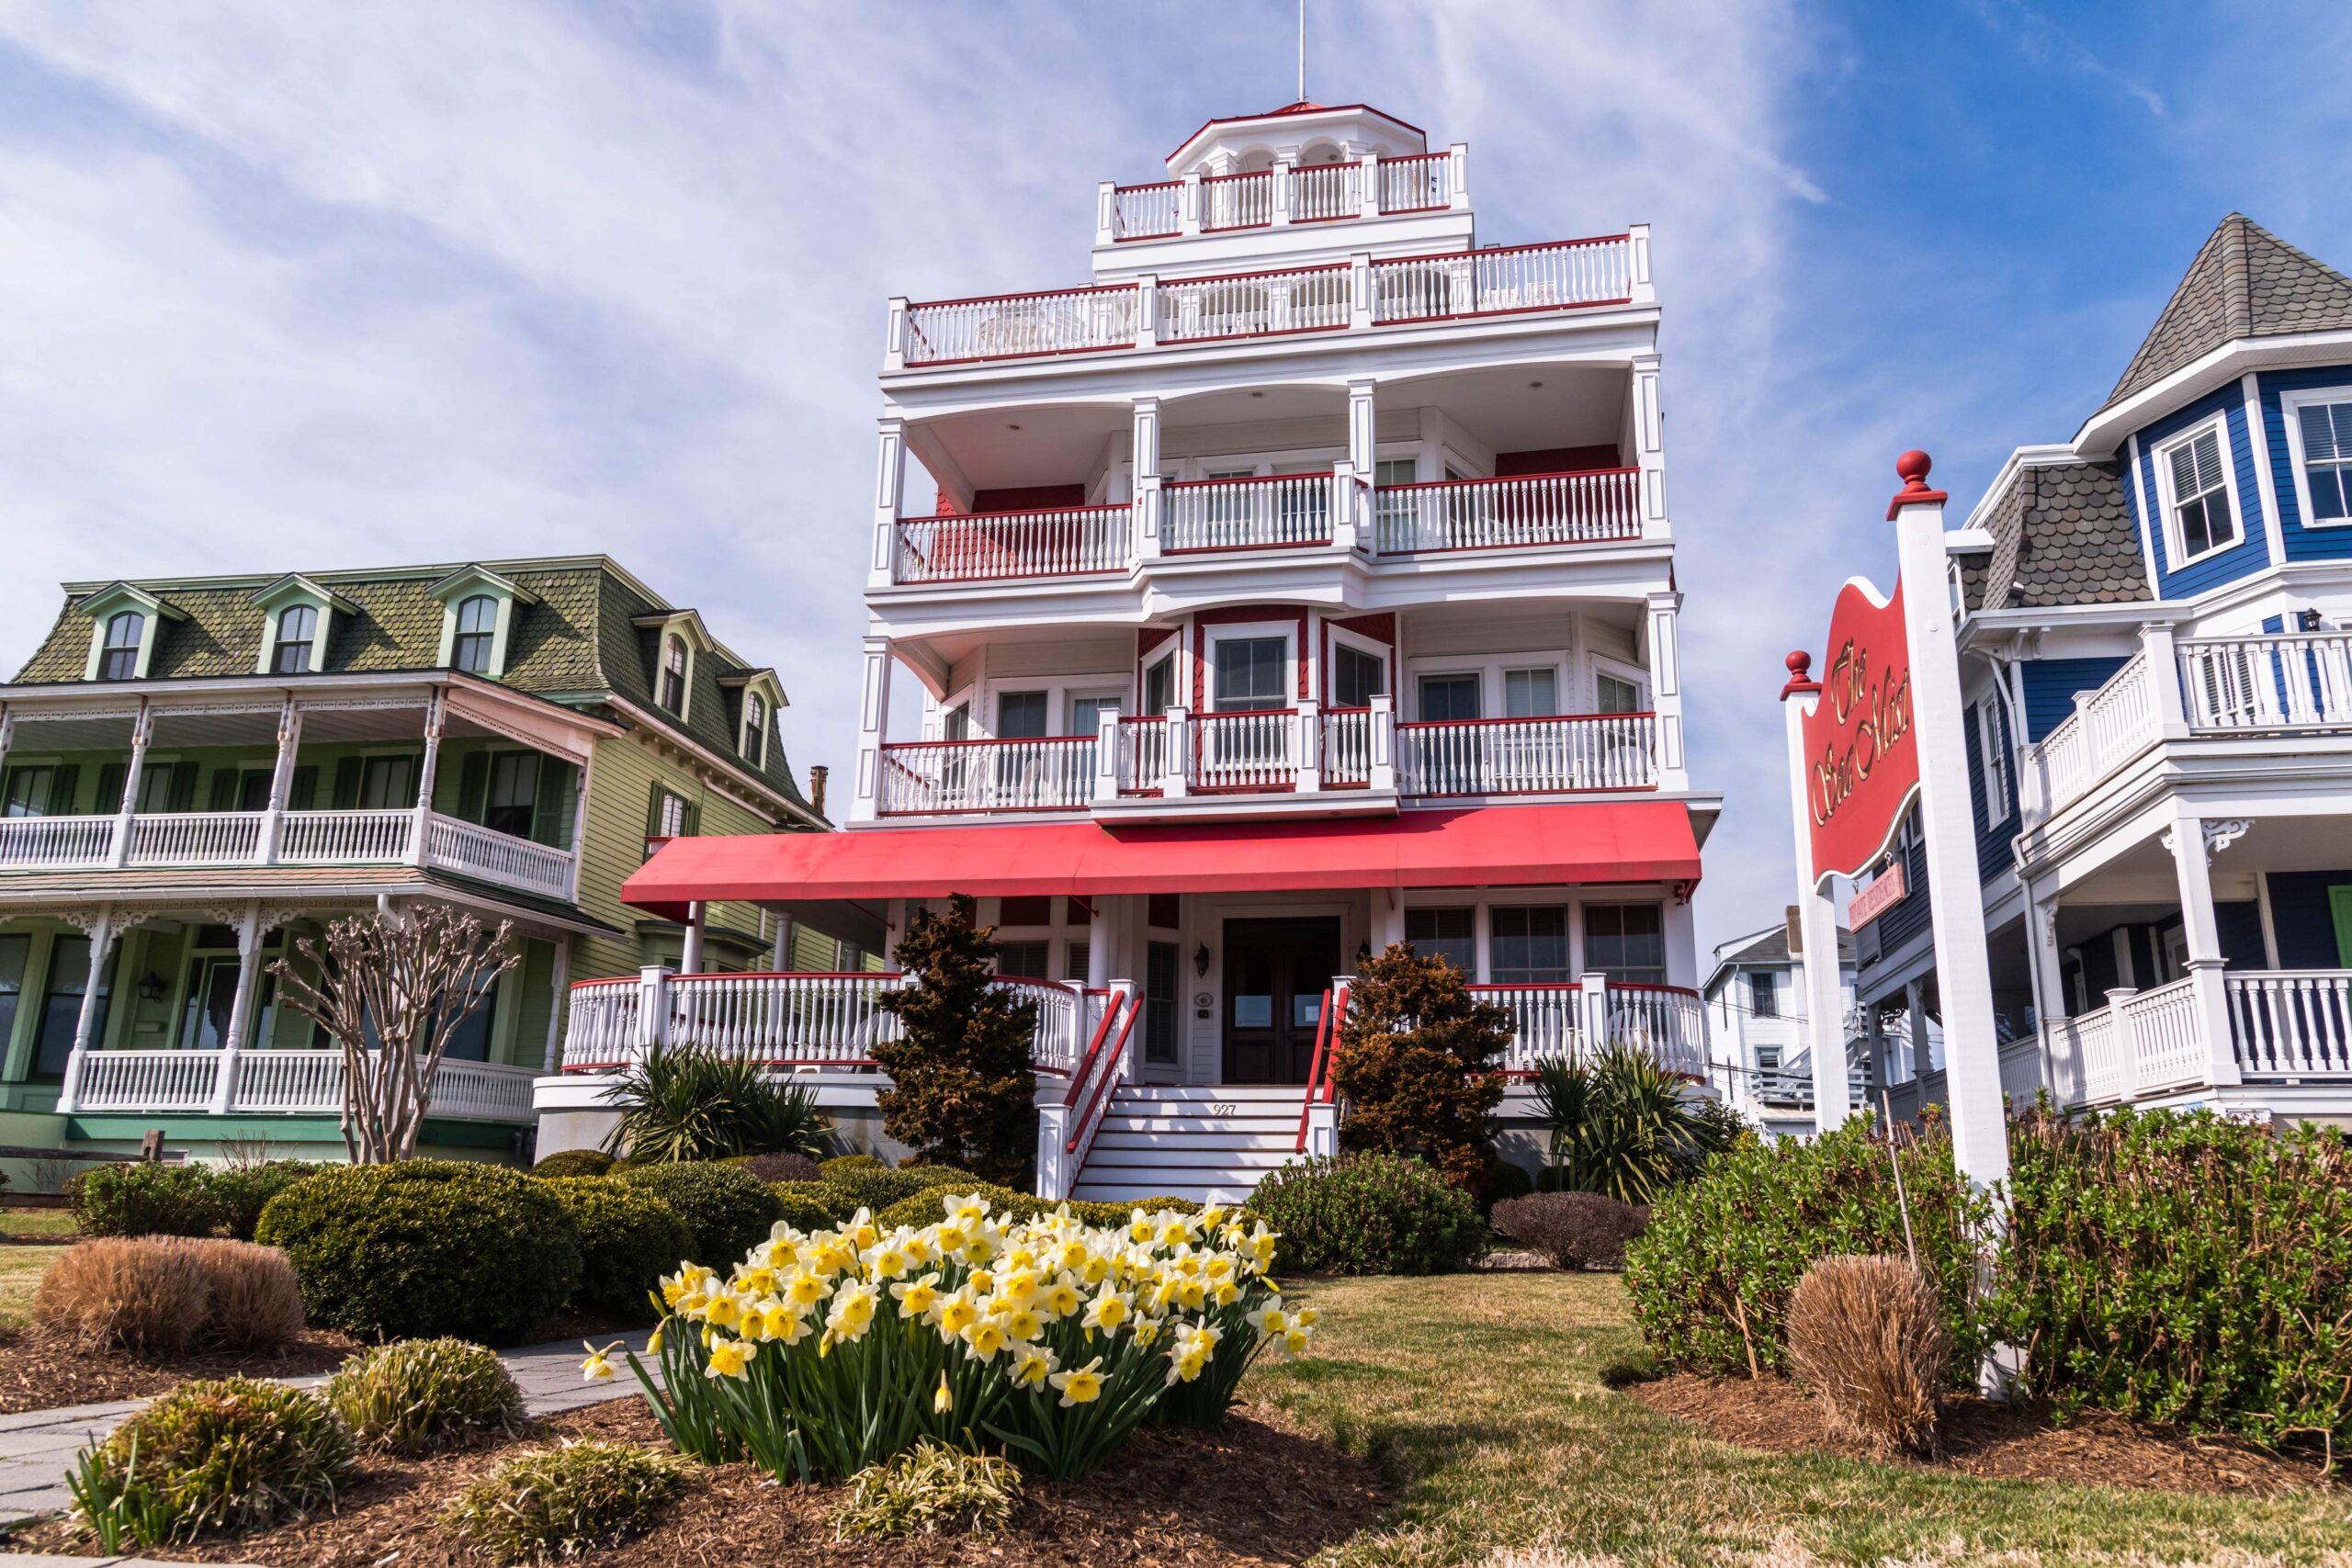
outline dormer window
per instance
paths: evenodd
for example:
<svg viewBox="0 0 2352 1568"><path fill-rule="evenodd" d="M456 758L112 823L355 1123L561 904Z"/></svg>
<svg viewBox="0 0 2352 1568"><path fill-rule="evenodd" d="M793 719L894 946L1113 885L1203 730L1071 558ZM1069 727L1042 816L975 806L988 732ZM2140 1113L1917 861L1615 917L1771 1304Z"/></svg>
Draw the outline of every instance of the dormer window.
<svg viewBox="0 0 2352 1568"><path fill-rule="evenodd" d="M763 767L767 744L768 710L764 699L757 693L746 693L743 704L743 729L741 753L743 760L754 768Z"/></svg>
<svg viewBox="0 0 2352 1568"><path fill-rule="evenodd" d="M105 625L105 637L97 675L100 680L116 681L136 679L139 672L140 655L147 622L147 616L133 611L123 611L109 616Z"/></svg>
<svg viewBox="0 0 2352 1568"><path fill-rule="evenodd" d="M2171 530L2176 567L2235 545L2240 539L2238 514L2223 457L2222 429L2218 422L2163 450L2160 458L2169 481Z"/></svg>
<svg viewBox="0 0 2352 1568"><path fill-rule="evenodd" d="M312 670L318 623L318 612L314 607L303 604L288 606L279 614L277 637L271 662L273 673L296 673Z"/></svg>
<svg viewBox="0 0 2352 1568"><path fill-rule="evenodd" d="M479 594L461 600L456 610L456 627L451 654L451 667L470 673L487 675L492 673L498 615L498 602L488 595Z"/></svg>
<svg viewBox="0 0 2352 1568"><path fill-rule="evenodd" d="M684 637L673 632L663 638L657 700L662 708L673 716L683 716L685 705L688 652Z"/></svg>

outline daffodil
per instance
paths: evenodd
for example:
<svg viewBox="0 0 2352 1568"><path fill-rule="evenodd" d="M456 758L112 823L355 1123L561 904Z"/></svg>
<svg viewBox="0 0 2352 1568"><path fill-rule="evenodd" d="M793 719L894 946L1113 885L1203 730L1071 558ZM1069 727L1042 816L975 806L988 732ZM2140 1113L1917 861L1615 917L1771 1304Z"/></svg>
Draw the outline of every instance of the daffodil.
<svg viewBox="0 0 2352 1568"><path fill-rule="evenodd" d="M1008 1337L1016 1343L1036 1339L1044 1332L1044 1321L1035 1310L1028 1307L1000 1314L998 1319Z"/></svg>
<svg viewBox="0 0 2352 1568"><path fill-rule="evenodd" d="M1050 1349L1027 1345L1017 1352L1011 1374L1014 1384L1034 1389L1043 1388L1057 1367L1057 1359Z"/></svg>
<svg viewBox="0 0 2352 1568"><path fill-rule="evenodd" d="M854 1282L842 1287L835 1297L826 1321L827 1332L840 1342L854 1342L862 1337L873 1321L878 1291L872 1283Z"/></svg>
<svg viewBox="0 0 2352 1568"><path fill-rule="evenodd" d="M945 1415L953 1410L953 1399L946 1372L943 1368L933 1397L933 1405L935 1414Z"/></svg>
<svg viewBox="0 0 2352 1568"><path fill-rule="evenodd" d="M618 1348L618 1342L601 1349L583 1340L583 1348L589 1352L582 1366L583 1380L590 1382L610 1381L617 1375L609 1359L612 1351Z"/></svg>
<svg viewBox="0 0 2352 1568"><path fill-rule="evenodd" d="M1060 1392L1059 1406L1066 1407L1091 1403L1099 1398L1103 1382L1100 1372L1102 1359L1098 1356L1082 1368L1053 1374L1048 1379L1050 1385Z"/></svg>
<svg viewBox="0 0 2352 1568"><path fill-rule="evenodd" d="M940 1304L937 1325L943 1341L954 1341L980 1316L980 1308L968 1282L953 1294L943 1299Z"/></svg>
<svg viewBox="0 0 2352 1568"><path fill-rule="evenodd" d="M937 1312L940 1294L937 1289L940 1277L935 1271L913 1280L889 1286L889 1294L899 1302L901 1316L910 1319L928 1317Z"/></svg>
<svg viewBox="0 0 2352 1568"><path fill-rule="evenodd" d="M1012 1341L1000 1319L990 1316L977 1319L962 1330L962 1337L970 1354L985 1363L1008 1347Z"/></svg>
<svg viewBox="0 0 2352 1568"><path fill-rule="evenodd" d="M747 1377L749 1366L756 1352L756 1346L751 1342L733 1338L721 1338L712 1345L705 1375L715 1380L722 1377L741 1380Z"/></svg>
<svg viewBox="0 0 2352 1568"><path fill-rule="evenodd" d="M1081 1326L1090 1332L1098 1329L1114 1335L1130 1315L1130 1304L1127 1298L1105 1283L1086 1306Z"/></svg>

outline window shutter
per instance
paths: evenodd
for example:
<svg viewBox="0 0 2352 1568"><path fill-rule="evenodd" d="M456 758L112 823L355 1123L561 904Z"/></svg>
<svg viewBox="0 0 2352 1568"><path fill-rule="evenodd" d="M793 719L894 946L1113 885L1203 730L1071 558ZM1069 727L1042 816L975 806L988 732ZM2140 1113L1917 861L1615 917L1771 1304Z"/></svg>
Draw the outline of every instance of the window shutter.
<svg viewBox="0 0 2352 1568"><path fill-rule="evenodd" d="M240 801L242 780L240 773L232 767L221 766L215 769L211 776L207 810L221 812L235 810Z"/></svg>
<svg viewBox="0 0 2352 1568"><path fill-rule="evenodd" d="M174 812L185 812L194 809L198 766L192 761L182 761L172 764L171 782L167 796L168 809Z"/></svg>
<svg viewBox="0 0 2352 1568"><path fill-rule="evenodd" d="M656 784L650 788L644 835L649 840L660 835L661 813L662 804L665 792L660 784Z"/></svg>
<svg viewBox="0 0 2352 1568"><path fill-rule="evenodd" d="M287 808L292 810L308 810L313 808L317 792L319 770L315 764L297 766L290 774Z"/></svg>
<svg viewBox="0 0 2352 1568"><path fill-rule="evenodd" d="M364 764L363 760L355 754L336 759L331 795L333 807L337 809L350 809L357 807L361 792Z"/></svg>
<svg viewBox="0 0 2352 1568"><path fill-rule="evenodd" d="M531 837L536 842L569 850L578 773L576 766L549 758L541 758L536 788Z"/></svg>
<svg viewBox="0 0 2352 1568"><path fill-rule="evenodd" d="M460 772L460 784L458 815L466 821L478 824L483 821L486 810L487 786L491 758L489 752L478 750L468 753L464 758Z"/></svg>
<svg viewBox="0 0 2352 1568"><path fill-rule="evenodd" d="M687 801L683 809L682 836L697 836L699 832L700 806L698 802Z"/></svg>
<svg viewBox="0 0 2352 1568"><path fill-rule="evenodd" d="M128 770L126 763L110 761L100 765L97 776L97 785L93 803L94 813L107 814L119 811Z"/></svg>
<svg viewBox="0 0 2352 1568"><path fill-rule="evenodd" d="M71 815L75 801L79 769L78 764L67 762L58 765L51 777L50 796L47 808L49 816Z"/></svg>

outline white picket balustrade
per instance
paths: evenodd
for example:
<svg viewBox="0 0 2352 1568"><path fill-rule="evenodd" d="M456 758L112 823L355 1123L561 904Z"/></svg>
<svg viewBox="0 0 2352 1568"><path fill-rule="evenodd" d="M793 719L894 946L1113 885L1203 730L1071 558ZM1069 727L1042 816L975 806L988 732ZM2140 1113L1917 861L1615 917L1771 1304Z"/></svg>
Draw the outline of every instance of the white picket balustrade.
<svg viewBox="0 0 2352 1568"><path fill-rule="evenodd" d="M1378 164L1378 189L1380 211L1385 215L1430 210L1449 207L1453 199L1453 161L1449 152L1381 159Z"/></svg>
<svg viewBox="0 0 2352 1568"><path fill-rule="evenodd" d="M85 1055L74 1104L80 1111L204 1112L216 1103L220 1074L232 1065L225 1053L216 1050L97 1050ZM247 1050L237 1054L229 1105L231 1113L334 1114L344 1108L344 1056L339 1049ZM443 1059L426 1112L436 1117L517 1122L531 1118L533 1071L530 1067Z"/></svg>
<svg viewBox="0 0 2352 1568"><path fill-rule="evenodd" d="M901 583L981 581L1067 575L1125 570L1131 558L1134 512L1131 502L1095 506L898 519L893 581Z"/></svg>
<svg viewBox="0 0 2352 1568"><path fill-rule="evenodd" d="M1204 232L1263 226L1272 222L1274 197L1274 172L1267 170L1238 174L1205 176L1200 182L1201 224Z"/></svg>
<svg viewBox="0 0 2352 1568"><path fill-rule="evenodd" d="M1114 239L1123 241L1173 236L1181 231L1182 181L1164 181L1114 189L1113 232Z"/></svg>
<svg viewBox="0 0 2352 1568"><path fill-rule="evenodd" d="M597 1070L626 1063L639 1043L641 984L638 977L580 980L569 987L566 1000L567 1019L560 1067L566 1071Z"/></svg>
<svg viewBox="0 0 2352 1568"><path fill-rule="evenodd" d="M1290 171L1290 217L1293 223L1356 219L1363 214L1363 167L1359 162L1296 166Z"/></svg>
<svg viewBox="0 0 2352 1568"><path fill-rule="evenodd" d="M442 1118L498 1121L526 1121L532 1118L534 1068L445 1058L438 1068L429 1103L429 1114Z"/></svg>
<svg viewBox="0 0 2352 1568"><path fill-rule="evenodd" d="M132 818L127 863L134 866L249 864L259 859L264 814L259 812L178 812L140 814Z"/></svg>
<svg viewBox="0 0 2352 1568"><path fill-rule="evenodd" d="M1702 1001L1696 990L1666 985L1628 983L1609 985L1605 996L1610 1043L1645 1050L1667 1070L1704 1081L1707 1072L1707 1040Z"/></svg>
<svg viewBox="0 0 2352 1568"><path fill-rule="evenodd" d="M2186 713L2191 730L2209 732L2342 728L2352 725L2352 633L2273 635L2183 640L2176 646Z"/></svg>
<svg viewBox="0 0 2352 1568"><path fill-rule="evenodd" d="M1193 719L1195 750L1192 773L1194 787L1206 791L1262 789L1294 784L1297 770L1298 721L1295 710L1283 709L1201 714Z"/></svg>
<svg viewBox="0 0 2352 1568"><path fill-rule="evenodd" d="M1158 287L1158 340L1164 344L1329 330L1348 327L1351 313L1351 271L1343 263L1313 266L1190 279L1162 280Z"/></svg>
<svg viewBox="0 0 2352 1568"><path fill-rule="evenodd" d="M1322 709L1319 717L1321 731L1319 752L1320 781L1324 787L1366 785L1370 783L1373 750L1373 711L1369 708L1339 707Z"/></svg>
<svg viewBox="0 0 2352 1568"><path fill-rule="evenodd" d="M2042 814L2054 813L2076 799L2157 738L2159 727L2155 674L2143 649L2128 660L2104 684L2086 695L2078 695L2076 711L2021 753L2021 762L2029 776L2039 780Z"/></svg>
<svg viewBox="0 0 2352 1568"><path fill-rule="evenodd" d="M1566 716L1534 718L1406 722L1396 725L1396 762L1399 793L1417 796L1478 795L1650 788L1657 787L1657 720L1652 714Z"/></svg>
<svg viewBox="0 0 2352 1568"><path fill-rule="evenodd" d="M425 864L559 897L568 897L573 856L567 852L434 812L427 819Z"/></svg>
<svg viewBox="0 0 2352 1568"><path fill-rule="evenodd" d="M1090 804L1096 763L1097 737L1090 735L1013 739L894 743L882 747L878 810L887 815L911 815L970 812L1079 809Z"/></svg>
<svg viewBox="0 0 2352 1568"><path fill-rule="evenodd" d="M1121 284L910 305L907 310L904 360L910 367L1134 346L1136 338L1138 289L1135 284Z"/></svg>
<svg viewBox="0 0 2352 1568"><path fill-rule="evenodd" d="M1623 302L1633 295L1631 245L1627 236L1487 249L1374 263L1372 317L1378 323Z"/></svg>
<svg viewBox="0 0 2352 1568"><path fill-rule="evenodd" d="M1573 983L1473 985L1468 988L1476 1000L1502 1008L1511 1017L1512 1037L1500 1066L1511 1073L1529 1073L1548 1062L1569 1063L1583 1055L1586 1048L1580 1004L1580 987Z"/></svg>
<svg viewBox="0 0 2352 1568"><path fill-rule="evenodd" d="M110 859L117 818L111 816L0 817L0 869L70 869L107 864Z"/></svg>
<svg viewBox="0 0 2352 1568"><path fill-rule="evenodd" d="M1066 1075L1074 1070L1084 1043L1079 1035L1087 1015L1081 1005L1082 987L1020 976L1003 976L994 984L1011 994L1016 1002L1026 1001L1036 1007L1036 1018L1033 1033L1032 1062L1038 1068Z"/></svg>
<svg viewBox="0 0 2352 1568"><path fill-rule="evenodd" d="M2301 970L2224 973L2237 1065L2247 1077L2339 1077L2352 1076L2352 970Z"/></svg>
<svg viewBox="0 0 2352 1568"><path fill-rule="evenodd" d="M285 863L350 863L368 862L398 862L406 859L415 816L411 809L364 808L290 812L283 815L277 859Z"/></svg>
<svg viewBox="0 0 2352 1568"><path fill-rule="evenodd" d="M1123 716L1118 725L1117 783L1121 793L1145 793L1162 789L1169 770L1168 741L1169 727L1164 716Z"/></svg>
<svg viewBox="0 0 2352 1568"><path fill-rule="evenodd" d="M1587 472L1445 481L1380 487L1374 494L1374 549L1381 556L1641 539L1638 469L1624 468Z"/></svg>
<svg viewBox="0 0 2352 1568"><path fill-rule="evenodd" d="M75 1098L76 1108L87 1111L204 1111L212 1105L223 1056L218 1050L94 1050L85 1054Z"/></svg>
<svg viewBox="0 0 2352 1568"><path fill-rule="evenodd" d="M2198 1017L2192 979L2185 978L2144 990L2121 1001L2119 1030L2129 1044L2134 1091L2142 1092L2205 1081L2211 1063Z"/></svg>
<svg viewBox="0 0 2352 1568"><path fill-rule="evenodd" d="M248 1051L241 1055L232 1106L241 1111L292 1113L339 1111L343 1100L344 1066L340 1049Z"/></svg>
<svg viewBox="0 0 2352 1568"><path fill-rule="evenodd" d="M1163 488L1161 546L1169 553L1328 544L1332 539L1332 474L1327 473L1174 482Z"/></svg>

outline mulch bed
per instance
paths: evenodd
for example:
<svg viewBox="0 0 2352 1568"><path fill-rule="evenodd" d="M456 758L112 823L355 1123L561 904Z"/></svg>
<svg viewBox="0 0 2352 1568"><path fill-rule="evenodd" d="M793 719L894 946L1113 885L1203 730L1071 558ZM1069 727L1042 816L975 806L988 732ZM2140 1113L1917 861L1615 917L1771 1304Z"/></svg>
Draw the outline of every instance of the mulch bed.
<svg viewBox="0 0 2352 1568"><path fill-rule="evenodd" d="M2193 1438L2152 1428L2110 1413L2087 1412L2054 1427L2045 1407L2027 1402L1996 1403L1965 1395L1948 1402L1941 1424L1941 1459L1899 1461L1911 1466L1984 1477L2170 1491L2266 1495L2332 1485L2319 1460L2276 1454L2232 1439ZM1623 1392L1666 1414L1690 1421L1715 1438L1776 1455L1816 1451L1865 1460L1878 1459L1866 1447L1826 1428L1818 1404L1785 1378L1718 1378L1684 1373L1625 1385Z"/></svg>
<svg viewBox="0 0 2352 1568"><path fill-rule="evenodd" d="M223 1377L241 1373L259 1377L285 1378L334 1371L359 1346L356 1340L337 1333L310 1329L279 1351L235 1354L212 1351L149 1359L126 1353L96 1354L33 1330L0 1330L0 1414L14 1414L51 1408L147 1397L165 1393L189 1379Z"/></svg>
<svg viewBox="0 0 2352 1568"><path fill-rule="evenodd" d="M781 1486L750 1465L727 1465L698 1472L687 1495L653 1532L585 1559L599 1568L671 1568L689 1564L825 1564L831 1568L938 1568L955 1563L1088 1568L1105 1563L1211 1565L1294 1563L1364 1529L1388 1498L1372 1466L1237 1411L1219 1434L1142 1430L1103 1472L1070 1484L1032 1481L1012 1526L994 1537L835 1541L831 1516L846 1490L836 1486ZM372 1459L332 1514L155 1554L182 1560L346 1568L383 1563L415 1568L480 1563L441 1531L435 1517L453 1495L510 1456L554 1438L593 1437L665 1446L640 1399L623 1398L548 1418L533 1436L498 1448L413 1461ZM94 1549L64 1521L51 1521L6 1538L8 1549L53 1551Z"/></svg>

